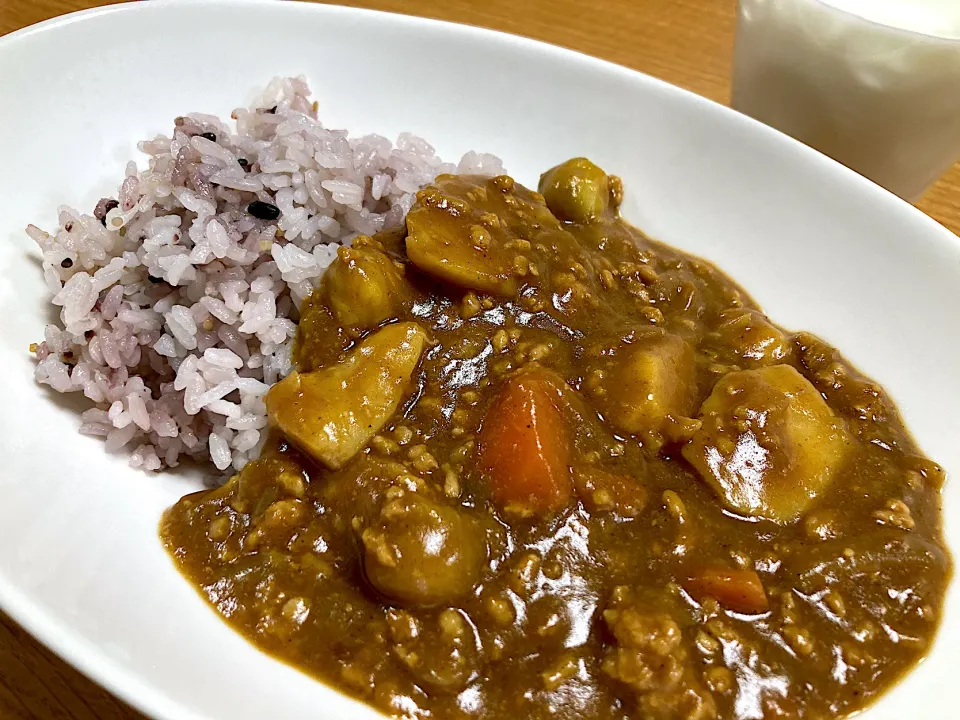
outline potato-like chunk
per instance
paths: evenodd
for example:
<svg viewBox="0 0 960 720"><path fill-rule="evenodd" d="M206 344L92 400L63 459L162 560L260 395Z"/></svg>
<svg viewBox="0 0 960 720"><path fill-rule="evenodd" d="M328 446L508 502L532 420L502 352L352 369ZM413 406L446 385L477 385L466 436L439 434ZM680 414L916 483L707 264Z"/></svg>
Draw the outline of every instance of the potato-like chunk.
<svg viewBox="0 0 960 720"><path fill-rule="evenodd" d="M797 520L829 486L836 476L851 446L845 428L812 385L790 365L774 365L758 369L732 372L722 378L702 406L702 427L682 450L683 455L729 508L739 513L786 524Z"/></svg>
<svg viewBox="0 0 960 720"><path fill-rule="evenodd" d="M793 347L788 337L759 311L740 308L723 311L721 321L717 329L717 336L726 352L732 352L736 362L742 366L750 368L773 364L781 364L791 355Z"/></svg>
<svg viewBox="0 0 960 720"><path fill-rule="evenodd" d="M600 410L615 428L630 435L658 431L668 415L683 415L690 412L695 374L693 349L684 339L676 335L663 333L640 336L634 343L617 348L611 360L600 367L600 393L594 393Z"/></svg>
<svg viewBox="0 0 960 720"><path fill-rule="evenodd" d="M368 580L383 595L405 607L428 607L450 604L466 593L478 582L488 552L482 527L465 510L440 504L415 493L407 493L400 497L389 500L382 509L379 519L361 533L361 539L364 546L364 567Z"/></svg>
<svg viewBox="0 0 960 720"><path fill-rule="evenodd" d="M338 257L324 275L323 289L330 307L339 323L350 327L370 329L397 315L408 288L401 270L387 254L369 244L370 239L357 238L352 247L341 246L338 252Z"/></svg>
<svg viewBox="0 0 960 720"><path fill-rule="evenodd" d="M609 188L608 177L604 171L588 159L580 157L571 159L549 170L542 175L539 182L539 190L543 194L548 207L558 218L584 224L597 219L605 213L609 205Z"/></svg>
<svg viewBox="0 0 960 720"><path fill-rule="evenodd" d="M512 236L500 223L487 228L482 222L482 206L475 206L460 196L470 192L466 180L441 176L435 182L436 187L427 189L418 193L418 202L407 215L408 235L406 241L407 254L415 265L431 275L458 286L498 296L512 296L518 287L514 262L517 252L506 247ZM477 193L484 186L478 183L472 190Z"/></svg>
<svg viewBox="0 0 960 720"><path fill-rule="evenodd" d="M340 363L307 373L294 372L273 387L266 396L267 413L272 423L305 452L331 469L338 469L362 449L392 416L410 389L412 376L427 339L426 332L417 323L397 323L383 328L368 337Z"/></svg>

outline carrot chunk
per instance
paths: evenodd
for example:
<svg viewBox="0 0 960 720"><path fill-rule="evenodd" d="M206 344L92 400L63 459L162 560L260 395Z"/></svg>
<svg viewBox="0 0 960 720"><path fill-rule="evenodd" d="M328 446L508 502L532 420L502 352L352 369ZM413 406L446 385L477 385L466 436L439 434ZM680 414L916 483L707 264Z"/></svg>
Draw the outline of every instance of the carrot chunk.
<svg viewBox="0 0 960 720"><path fill-rule="evenodd" d="M539 370L519 374L508 380L486 415L480 433L480 467L489 477L493 499L498 506L511 513L523 516L548 514L564 507L570 500L572 489L569 464L570 444L561 409L563 381L548 371Z"/></svg>
<svg viewBox="0 0 960 720"><path fill-rule="evenodd" d="M750 614L758 614L766 612L770 608L761 579L756 572L749 570L714 568L703 568L691 575L684 584L684 588L698 603L707 597L712 597L718 601L720 605L732 611Z"/></svg>

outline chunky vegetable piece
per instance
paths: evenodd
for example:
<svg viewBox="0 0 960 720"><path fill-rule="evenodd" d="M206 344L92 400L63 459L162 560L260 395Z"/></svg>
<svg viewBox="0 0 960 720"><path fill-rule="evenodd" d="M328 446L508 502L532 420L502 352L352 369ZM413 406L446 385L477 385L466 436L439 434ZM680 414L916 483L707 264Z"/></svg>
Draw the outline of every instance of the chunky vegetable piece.
<svg viewBox="0 0 960 720"><path fill-rule="evenodd" d="M701 408L703 425L682 452L704 480L732 510L748 516L764 518L780 523L790 523L799 518L832 483L850 448L850 440L842 422L836 417L813 386L790 365L775 365L758 369L730 373L721 379Z"/></svg>
<svg viewBox="0 0 960 720"><path fill-rule="evenodd" d="M270 390L266 397L267 412L271 422L310 456L332 469L339 468L363 448L391 417L410 390L412 376L427 339L426 332L416 323L407 322L388 325L368 337L340 363L308 373L293 372Z"/></svg>
<svg viewBox="0 0 960 720"><path fill-rule="evenodd" d="M611 358L604 358L597 366L601 377L600 392L595 395L596 401L605 418L618 430L631 434L640 434L658 430L668 415L684 415L690 412L694 385L694 356L690 345L678 335L654 332L641 335L629 344L624 344L617 348Z"/></svg>
<svg viewBox="0 0 960 720"><path fill-rule="evenodd" d="M494 501L502 508L516 515L546 514L559 510L568 503L571 493L571 481L569 463L570 445L560 408L563 381L542 369L515 375L506 382L484 418L480 438L480 466L489 477Z"/></svg>
<svg viewBox="0 0 960 720"><path fill-rule="evenodd" d="M609 205L609 189L608 178L605 172L586 158L573 158L549 170L540 177L539 190L543 194L548 207L559 218L578 223L589 223L601 217L606 211Z"/></svg>
<svg viewBox="0 0 960 720"><path fill-rule="evenodd" d="M405 297L409 295L409 287L403 276L402 266L376 247L374 239L361 237L354 240L352 247L340 246L337 258L324 274L323 289L328 303L338 322L347 327L366 329L374 328L386 320L395 317Z"/></svg>
<svg viewBox="0 0 960 720"><path fill-rule="evenodd" d="M721 321L717 328L716 337L718 344L736 354L742 366L748 368L784 363L792 353L792 344L782 331L774 325L760 311L742 308L724 311L720 316Z"/></svg>
<svg viewBox="0 0 960 720"><path fill-rule="evenodd" d="M722 568L702 568L691 575L682 585L698 603L709 597L716 599L720 605L733 611L748 614L760 614L768 611L769 605L762 582L758 574L751 570L726 569Z"/></svg>
<svg viewBox="0 0 960 720"><path fill-rule="evenodd" d="M460 200L444 192L449 176L439 176L434 187L418 193L418 203L408 214L406 248L410 260L421 269L449 283L493 295L508 296L515 294L518 287L514 262L518 252L508 246L512 236L501 223L492 221L484 214L471 209Z"/></svg>
<svg viewBox="0 0 960 720"><path fill-rule="evenodd" d="M480 525L470 516L455 508L442 505L415 492L407 492L398 497L390 499L383 505L377 522L363 530L361 537L364 547L364 567L367 577L376 589L392 600L408 607L429 607L449 604L469 591L477 581L486 558L486 545Z"/></svg>

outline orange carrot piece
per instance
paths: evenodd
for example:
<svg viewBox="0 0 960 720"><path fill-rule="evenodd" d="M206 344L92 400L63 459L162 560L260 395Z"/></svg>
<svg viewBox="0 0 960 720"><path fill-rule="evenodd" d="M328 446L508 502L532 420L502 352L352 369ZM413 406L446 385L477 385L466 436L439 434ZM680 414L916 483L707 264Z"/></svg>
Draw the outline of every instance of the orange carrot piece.
<svg viewBox="0 0 960 720"><path fill-rule="evenodd" d="M503 509L522 516L545 514L559 510L569 502L572 489L569 464L570 445L561 410L563 380L546 371L538 370L516 375L507 381L484 419L480 434L480 467L489 477L494 501Z"/></svg>
<svg viewBox="0 0 960 720"><path fill-rule="evenodd" d="M708 597L712 597L718 601L720 605L732 611L749 614L758 614L766 612L770 608L760 576L756 572L749 570L714 568L703 568L691 575L683 586L691 596L699 602Z"/></svg>

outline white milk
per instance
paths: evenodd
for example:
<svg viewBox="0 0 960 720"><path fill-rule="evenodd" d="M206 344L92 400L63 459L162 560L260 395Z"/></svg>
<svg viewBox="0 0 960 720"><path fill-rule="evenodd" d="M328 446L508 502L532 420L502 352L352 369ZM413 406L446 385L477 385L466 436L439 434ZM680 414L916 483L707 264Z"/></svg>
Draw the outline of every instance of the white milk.
<svg viewBox="0 0 960 720"><path fill-rule="evenodd" d="M915 199L960 156L960 0L741 0L736 45L732 103L735 108L822 151L905 198Z"/></svg>

